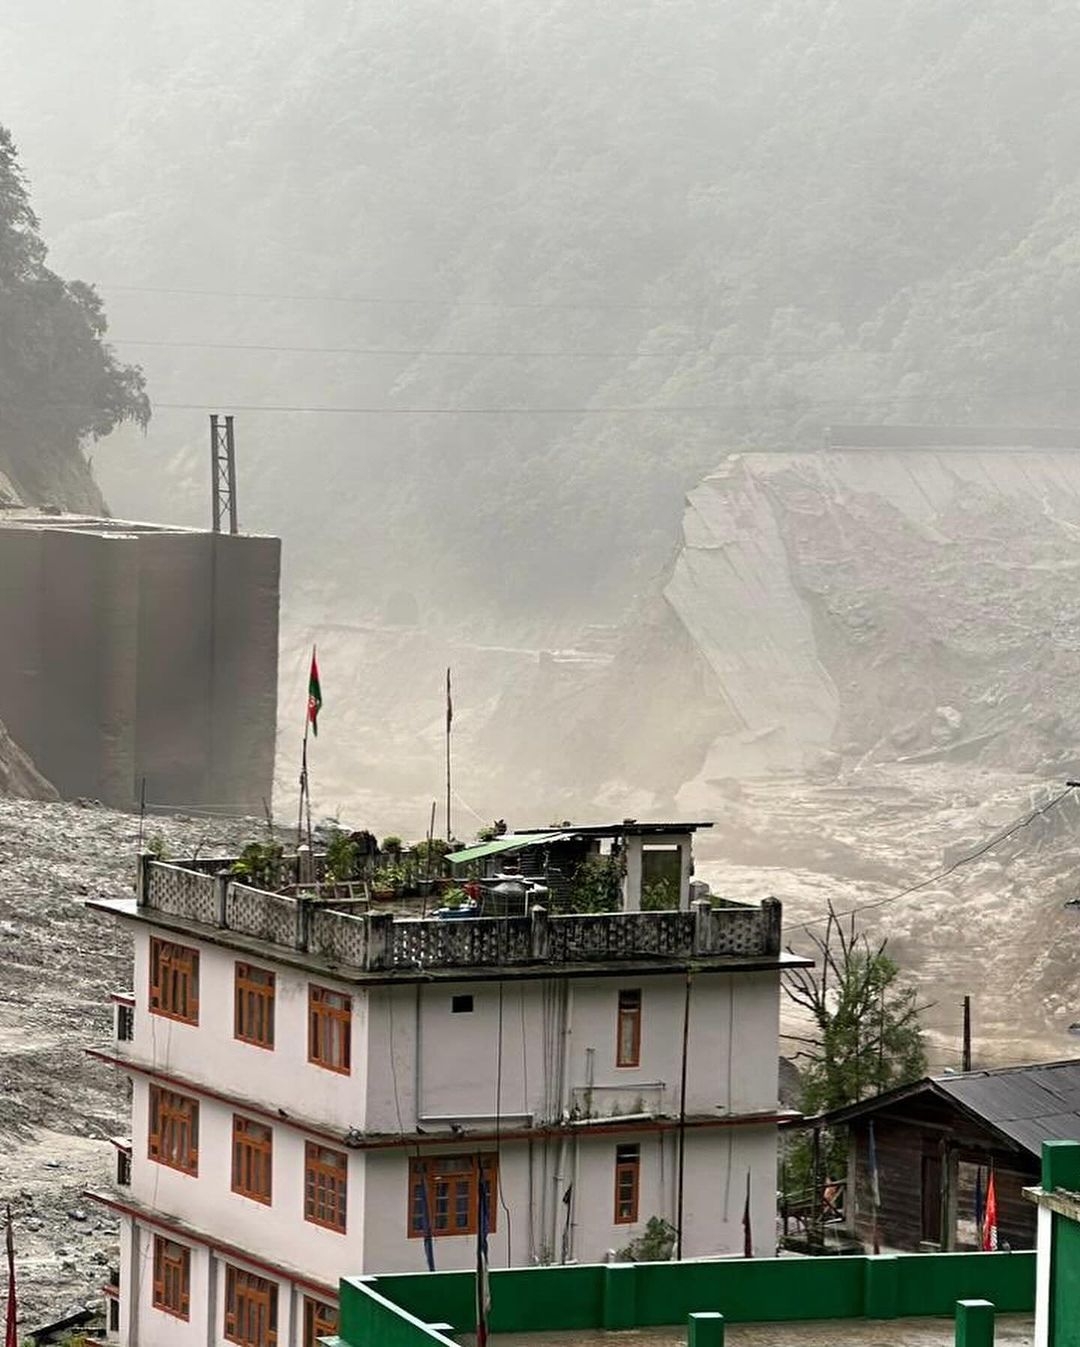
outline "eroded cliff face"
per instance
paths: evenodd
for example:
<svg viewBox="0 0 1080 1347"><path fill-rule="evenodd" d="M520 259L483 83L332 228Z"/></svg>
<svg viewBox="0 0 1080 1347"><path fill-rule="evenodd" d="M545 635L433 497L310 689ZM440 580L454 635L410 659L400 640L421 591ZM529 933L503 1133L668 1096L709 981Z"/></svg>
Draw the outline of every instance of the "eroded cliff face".
<svg viewBox="0 0 1080 1347"><path fill-rule="evenodd" d="M698 779L821 769L831 762L965 760L1034 772L1059 772L1075 760L1080 728L1080 700L1074 694L1080 667L1080 453L1012 450L858 451L733 456L689 496L683 545L664 593L710 669L731 713L716 733Z"/></svg>
<svg viewBox="0 0 1080 1347"><path fill-rule="evenodd" d="M1076 896L1074 853L1080 803L1073 794L1045 814L1035 813L1080 771L1080 593L1080 453L1066 451L909 449L742 455L728 459L689 498L682 547L665 588L666 599L710 675L706 684L722 702L696 770L676 794L680 812L717 819L701 867L721 893L748 898L776 892L797 947L807 943L801 923L819 916L831 899L841 911L857 909L868 932L884 936L926 995L933 1062L956 1064L961 997L974 995L977 1062L1071 1055L1067 1026L1080 1017L1080 962L1066 900ZM893 895L958 863L959 868L902 899ZM1018 824L1023 825L975 860L966 857Z"/></svg>

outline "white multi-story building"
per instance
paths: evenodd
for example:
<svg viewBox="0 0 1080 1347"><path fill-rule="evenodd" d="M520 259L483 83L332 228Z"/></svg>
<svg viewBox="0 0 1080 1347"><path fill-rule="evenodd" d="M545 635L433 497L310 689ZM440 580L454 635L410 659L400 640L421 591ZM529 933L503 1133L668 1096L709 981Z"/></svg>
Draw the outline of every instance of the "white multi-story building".
<svg viewBox="0 0 1080 1347"><path fill-rule="evenodd" d="M753 1242L762 1253L774 1248L777 1097L779 982L782 966L779 905L689 904L689 865L683 865L683 910L552 916L541 908L517 917L439 920L356 914L323 898L264 891L233 881L220 861L171 864L143 858L136 899L92 904L128 925L134 936L134 988L117 999L115 1044L94 1054L132 1081L131 1137L119 1143L117 1187L94 1195L120 1217L121 1257L114 1332L126 1347L188 1347L229 1343L255 1347L308 1347L334 1327L340 1276L426 1268L459 1269L473 1265L480 1177L491 1185L491 1265L603 1260L641 1234L653 1215L677 1228L683 1258L744 1251L747 1193Z"/></svg>

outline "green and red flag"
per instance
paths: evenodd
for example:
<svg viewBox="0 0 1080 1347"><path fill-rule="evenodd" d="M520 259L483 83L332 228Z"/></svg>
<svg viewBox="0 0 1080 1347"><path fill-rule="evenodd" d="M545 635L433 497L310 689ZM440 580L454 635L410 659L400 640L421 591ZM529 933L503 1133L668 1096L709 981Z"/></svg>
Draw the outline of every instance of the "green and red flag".
<svg viewBox="0 0 1080 1347"><path fill-rule="evenodd" d="M307 711L307 719L311 726L313 732L317 737L317 718L322 706L322 698L318 666L315 647L313 646L309 676L309 681Z"/></svg>

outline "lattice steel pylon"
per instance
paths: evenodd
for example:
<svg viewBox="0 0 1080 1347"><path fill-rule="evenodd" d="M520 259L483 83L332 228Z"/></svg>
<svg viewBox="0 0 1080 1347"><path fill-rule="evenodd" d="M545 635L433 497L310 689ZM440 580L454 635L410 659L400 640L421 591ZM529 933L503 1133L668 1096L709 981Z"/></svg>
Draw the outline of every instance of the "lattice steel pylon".
<svg viewBox="0 0 1080 1347"><path fill-rule="evenodd" d="M212 413L210 420L212 491L212 528L215 533L223 532L222 525L227 515L230 535L238 533L234 423L233 415L221 416Z"/></svg>

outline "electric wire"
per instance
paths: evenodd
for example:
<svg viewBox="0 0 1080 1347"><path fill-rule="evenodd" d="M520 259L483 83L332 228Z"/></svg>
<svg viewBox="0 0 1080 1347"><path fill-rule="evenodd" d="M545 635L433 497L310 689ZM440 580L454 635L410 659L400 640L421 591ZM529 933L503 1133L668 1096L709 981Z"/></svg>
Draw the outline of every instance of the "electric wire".
<svg viewBox="0 0 1080 1347"><path fill-rule="evenodd" d="M652 312L669 313L680 306L671 304L657 305L611 302L582 303L555 300L545 301L521 301L467 299L452 295L412 296L360 295L319 293L288 293L268 291L233 291L216 289L120 284L103 281L94 281L95 288L122 293L167 295L206 298L251 299L288 302L432 308L444 307L503 310L600 311Z"/></svg>
<svg viewBox="0 0 1080 1347"><path fill-rule="evenodd" d="M505 357L528 358L650 359L679 358L696 351L626 351L594 350L570 351L519 349L480 350L473 349L287 345L252 343L232 343L131 338L107 336L108 345L194 350L272 353L381 356L501 358Z"/></svg>
<svg viewBox="0 0 1080 1347"><path fill-rule="evenodd" d="M834 914L835 918L839 920L901 900L949 876L964 866L986 854L1001 843L1007 840L1053 809L1077 788L1077 783L1070 783L1048 801L1032 810L1003 832L997 833L985 843L971 852L961 857L943 869L899 891ZM827 923L830 917L826 916L791 925L786 928L788 933Z"/></svg>

